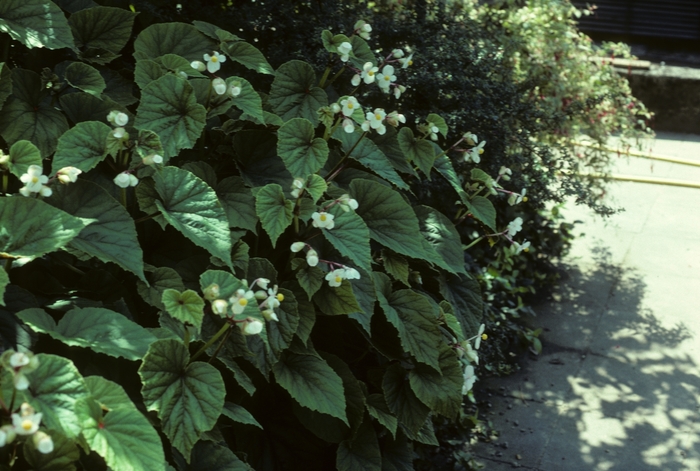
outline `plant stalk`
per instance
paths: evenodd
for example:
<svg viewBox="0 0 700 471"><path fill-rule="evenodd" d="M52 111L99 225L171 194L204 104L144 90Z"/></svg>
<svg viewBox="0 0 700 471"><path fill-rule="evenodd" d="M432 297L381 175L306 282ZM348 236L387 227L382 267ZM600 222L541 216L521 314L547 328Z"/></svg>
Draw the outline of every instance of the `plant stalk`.
<svg viewBox="0 0 700 471"><path fill-rule="evenodd" d="M190 359L190 363L197 359L200 356L212 345L223 335L227 332L226 331L233 326L226 321L224 324L215 335L200 348Z"/></svg>

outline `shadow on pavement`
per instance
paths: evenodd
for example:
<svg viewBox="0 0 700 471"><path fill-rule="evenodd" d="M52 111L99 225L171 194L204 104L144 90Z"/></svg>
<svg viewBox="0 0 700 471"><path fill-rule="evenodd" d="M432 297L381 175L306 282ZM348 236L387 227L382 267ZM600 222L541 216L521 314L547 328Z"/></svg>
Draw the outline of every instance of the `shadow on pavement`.
<svg viewBox="0 0 700 471"><path fill-rule="evenodd" d="M698 421L700 386L697 360L693 356L694 331L668 313L654 311L645 300L646 282L638 272L605 263L610 254L600 248L594 256L595 263L586 267L562 266L567 275L550 300L535 307L539 317L532 319L533 328L544 327L542 355L524 361L520 372L508 377L483 379L477 397L498 396L486 416L500 432L500 438L492 443L480 443L474 449L489 470L518 468L548 471L567 470L663 471L700 469L700 439Z"/></svg>

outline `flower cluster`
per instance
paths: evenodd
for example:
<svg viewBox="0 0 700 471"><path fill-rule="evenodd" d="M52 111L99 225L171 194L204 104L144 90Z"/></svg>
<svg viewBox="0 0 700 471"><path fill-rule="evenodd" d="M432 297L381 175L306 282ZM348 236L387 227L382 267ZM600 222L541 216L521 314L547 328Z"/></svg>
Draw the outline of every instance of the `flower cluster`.
<svg viewBox="0 0 700 471"><path fill-rule="evenodd" d="M296 242L291 245L290 250L294 253L298 253L306 247L308 248L306 256L306 260L308 265L314 267L312 266L317 266L320 260L317 252L309 245L303 242Z"/></svg>
<svg viewBox="0 0 700 471"><path fill-rule="evenodd" d="M19 193L27 197L33 194L38 194L44 197L50 197L53 191L46 185L48 182L48 176L42 174L43 170L41 166L35 165L30 165L27 170L27 173L21 175L20 179L24 186L19 189Z"/></svg>
<svg viewBox="0 0 700 471"><path fill-rule="evenodd" d="M355 119L358 122L364 118L364 120L361 124L361 129L365 132L372 130L376 130L379 135L386 133L386 124L396 127L401 123L405 123L406 119L404 115L394 111L388 114L381 108L377 108L373 111L363 112L362 108L356 98L352 96L340 98L339 103L334 103L327 107L322 108L319 113L328 126L333 122L334 118L337 114L341 114L342 124L343 130L348 133L353 133L355 129Z"/></svg>
<svg viewBox="0 0 700 471"><path fill-rule="evenodd" d="M124 113L117 110L113 110L107 115L107 119L115 128L112 132L113 136L118 139L128 138L128 134L124 128L128 123L129 119L128 115Z"/></svg>
<svg viewBox="0 0 700 471"><path fill-rule="evenodd" d="M370 24L363 20L358 20L354 26L354 33L356 33L362 38L366 40L370 40L370 32L373 30Z"/></svg>
<svg viewBox="0 0 700 471"><path fill-rule="evenodd" d="M463 381L462 394L465 395L470 393L474 384L478 378L475 374L475 369L472 363L478 365L479 361L478 352L482 340L485 340L489 337L484 333L485 325L481 324L476 335L463 341L458 345L456 345L458 355L466 360L465 369L463 375ZM471 341L474 341L474 346L472 349Z"/></svg>
<svg viewBox="0 0 700 471"><path fill-rule="evenodd" d="M484 152L484 148L486 141L479 142L478 137L474 134L469 132L464 134L463 138L470 147L470 148L463 151L463 158L465 162L471 161L475 163L480 163L481 156Z"/></svg>
<svg viewBox="0 0 700 471"><path fill-rule="evenodd" d="M9 350L2 356L2 363L6 370L9 370L13 375L13 381L14 385L17 390L26 390L29 386L29 381L26 374L35 370L39 364L38 358L30 352L25 353Z"/></svg>
<svg viewBox="0 0 700 471"><path fill-rule="evenodd" d="M250 288L246 280L240 280L246 288L239 288L228 300L220 299L220 287L216 284L209 285L204 291L204 297L211 302L211 311L222 317L228 318L230 322L237 324L244 335L256 335L262 332L264 325L260 319L253 315L243 314L250 303L260 302L257 306L262 317L268 321L280 321L274 309L280 306L285 296L278 292L278 286L269 287L270 279L260 278L253 281L250 286L260 288L256 291Z"/></svg>
<svg viewBox="0 0 700 471"><path fill-rule="evenodd" d="M137 177L128 171L125 171L118 174L113 180L113 181L118 187L123 188L133 187L137 185L139 181Z"/></svg>

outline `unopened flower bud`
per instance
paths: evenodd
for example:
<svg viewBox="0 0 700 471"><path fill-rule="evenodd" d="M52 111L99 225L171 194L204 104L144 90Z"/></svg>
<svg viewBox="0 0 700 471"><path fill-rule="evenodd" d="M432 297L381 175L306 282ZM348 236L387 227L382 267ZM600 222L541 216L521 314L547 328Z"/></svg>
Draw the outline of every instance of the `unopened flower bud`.
<svg viewBox="0 0 700 471"><path fill-rule="evenodd" d="M274 310L270 309L262 310L262 314L264 318L268 321L274 321L278 322L280 320L274 311Z"/></svg>
<svg viewBox="0 0 700 471"><path fill-rule="evenodd" d="M213 312L221 316L225 315L227 311L228 307L228 303L226 300L222 299L216 299L211 303L212 311Z"/></svg>
<svg viewBox="0 0 700 471"><path fill-rule="evenodd" d="M295 253L296 253L300 251L304 248L306 244L303 242L296 242L291 245L290 250Z"/></svg>
<svg viewBox="0 0 700 471"><path fill-rule="evenodd" d="M199 61L194 61L190 64L192 68L200 72L203 72L205 69L206 71L206 66L203 62Z"/></svg>
<svg viewBox="0 0 700 471"><path fill-rule="evenodd" d="M261 288L264 290L267 289L268 285L270 282L270 280L266 278L259 278L256 280L256 284Z"/></svg>
<svg viewBox="0 0 700 471"><path fill-rule="evenodd" d="M60 183L64 184L73 183L77 181L78 175L82 173L82 171L74 167L64 167L57 172L57 177Z"/></svg>
<svg viewBox="0 0 700 471"><path fill-rule="evenodd" d="M213 301L219 298L220 294L220 289L218 284L214 283L205 288L203 292L205 300Z"/></svg>
<svg viewBox="0 0 700 471"><path fill-rule="evenodd" d="M258 300L262 300L267 299L268 295L266 291L262 290L259 290L255 292L255 298Z"/></svg>
<svg viewBox="0 0 700 471"><path fill-rule="evenodd" d="M309 249L306 255L306 260L309 266L317 266L319 262L319 258L317 252L313 249Z"/></svg>
<svg viewBox="0 0 700 471"><path fill-rule="evenodd" d="M226 91L226 83L223 79L219 78L215 78L212 82L212 86L215 92L219 95L223 95Z"/></svg>
<svg viewBox="0 0 700 471"><path fill-rule="evenodd" d="M256 335L261 333L264 327L263 323L256 319L249 318L240 324L242 333L245 335Z"/></svg>
<svg viewBox="0 0 700 471"><path fill-rule="evenodd" d="M142 163L145 165L162 164L163 162L163 158L161 155L155 154L150 154L142 159Z"/></svg>
<svg viewBox="0 0 700 471"><path fill-rule="evenodd" d="M41 431L37 431L32 437L34 445L39 452L45 454L51 453L54 449L54 444L50 436L45 433Z"/></svg>

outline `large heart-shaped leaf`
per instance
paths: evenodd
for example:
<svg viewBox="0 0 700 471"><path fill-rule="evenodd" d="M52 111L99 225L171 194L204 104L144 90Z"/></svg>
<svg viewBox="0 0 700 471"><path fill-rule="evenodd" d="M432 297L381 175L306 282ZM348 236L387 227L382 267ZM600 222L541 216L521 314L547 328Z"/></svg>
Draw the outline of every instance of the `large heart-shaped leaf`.
<svg viewBox="0 0 700 471"><path fill-rule="evenodd" d="M40 47L45 47L49 49L75 48L72 34L65 16L59 7L49 0L3 0L0 4L0 31L8 34L14 39L21 42L29 48Z"/></svg>
<svg viewBox="0 0 700 471"><path fill-rule="evenodd" d="M281 186L277 184L273 183L267 185L258 191L255 196L256 200L256 212L263 228L268 234L274 247L278 238L292 222L292 214L293 206L292 202L286 199Z"/></svg>
<svg viewBox="0 0 700 471"><path fill-rule="evenodd" d="M302 118L293 118L279 128L278 133L277 151L292 176L304 178L315 173L324 165L328 157L329 151L327 142L323 139L314 137L314 127L309 120Z"/></svg>
<svg viewBox="0 0 700 471"><path fill-rule="evenodd" d="M316 75L314 70L307 62L292 60L281 65L278 69L271 87L269 102L276 114L286 121L293 118L299 117L308 119L315 127L319 121L317 110L322 107L328 105L328 99L325 91L316 86Z"/></svg>

